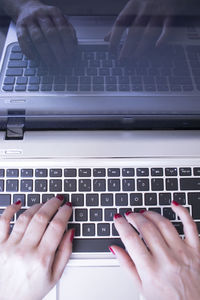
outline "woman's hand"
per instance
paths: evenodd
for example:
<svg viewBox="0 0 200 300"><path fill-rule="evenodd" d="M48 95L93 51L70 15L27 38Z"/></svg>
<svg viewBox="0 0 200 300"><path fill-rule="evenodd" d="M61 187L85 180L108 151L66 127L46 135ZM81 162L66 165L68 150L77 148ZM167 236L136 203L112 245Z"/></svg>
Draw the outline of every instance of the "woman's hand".
<svg viewBox="0 0 200 300"><path fill-rule="evenodd" d="M122 48L120 52L119 59L129 59L133 57L137 57L144 54L147 50L152 49L156 46L162 45L168 38L170 36L171 30L170 26L172 26L174 19L174 15L180 13L183 6L183 1L175 0L130 0L121 12L117 18L112 28L110 33L105 37L105 41L109 42L111 51L115 52L125 30L128 28L128 33L123 44Z"/></svg>
<svg viewBox="0 0 200 300"><path fill-rule="evenodd" d="M40 300L49 292L60 278L72 252L72 243L74 230L72 229L64 233L72 211L71 203L67 203L61 207L63 196L57 198L53 198L44 204L37 204L33 206L20 215L16 222L10 235L9 234L9 224L13 216L20 209L21 204L14 204L6 208L0 218L0 294L2 300L13 300L17 299L30 300Z"/></svg>
<svg viewBox="0 0 200 300"><path fill-rule="evenodd" d="M34 59L38 56L46 65L53 68L58 67L62 69L70 63L73 56L76 51L77 43L76 33L73 27L66 19L60 9L54 6L48 6L43 4L36 0L30 0L20 6L19 12L16 21L16 30L19 43L22 50L29 59Z"/></svg>
<svg viewBox="0 0 200 300"><path fill-rule="evenodd" d="M120 262L121 266L125 267L129 272L135 285L146 300L153 300L157 299L164 300L174 299L185 300L198 300L200 293L200 242L196 225L189 214L187 209L173 202L172 207L173 211L179 216L184 226L185 239L183 240L180 238L175 228L170 221L163 217L159 214L151 211L146 211L142 213L126 213L126 219L117 214L115 218L115 225L126 248L127 252L117 246L112 246L111 250L117 257ZM132 225L139 231L145 242L143 242L131 225Z"/></svg>

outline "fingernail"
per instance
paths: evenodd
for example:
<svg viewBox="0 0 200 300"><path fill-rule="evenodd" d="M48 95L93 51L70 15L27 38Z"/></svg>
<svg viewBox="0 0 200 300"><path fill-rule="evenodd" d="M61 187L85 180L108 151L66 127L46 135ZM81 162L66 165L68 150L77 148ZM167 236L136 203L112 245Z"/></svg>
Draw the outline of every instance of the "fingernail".
<svg viewBox="0 0 200 300"><path fill-rule="evenodd" d="M19 200L17 201L13 204L20 205L21 203L21 201Z"/></svg>
<svg viewBox="0 0 200 300"><path fill-rule="evenodd" d="M125 213L126 215L127 216L132 213L132 211L128 211Z"/></svg>
<svg viewBox="0 0 200 300"><path fill-rule="evenodd" d="M70 207L72 207L72 203L70 202L66 202L65 204Z"/></svg>
<svg viewBox="0 0 200 300"><path fill-rule="evenodd" d="M141 214L145 212L147 210L142 209L138 212L140 213L141 213Z"/></svg>
<svg viewBox="0 0 200 300"><path fill-rule="evenodd" d="M123 217L120 215L122 214L118 214L118 213L114 215L114 217L115 219Z"/></svg>
<svg viewBox="0 0 200 300"><path fill-rule="evenodd" d="M70 239L71 242L73 242L75 231L75 229L72 229Z"/></svg>
<svg viewBox="0 0 200 300"><path fill-rule="evenodd" d="M56 198L60 200L61 201L65 200L64 199L64 196L62 195L56 195Z"/></svg>
<svg viewBox="0 0 200 300"><path fill-rule="evenodd" d="M175 206L179 206L180 204L177 202L173 200L172 202Z"/></svg>
<svg viewBox="0 0 200 300"><path fill-rule="evenodd" d="M111 248L113 247L109 247L109 249L115 256L115 253L113 249Z"/></svg>

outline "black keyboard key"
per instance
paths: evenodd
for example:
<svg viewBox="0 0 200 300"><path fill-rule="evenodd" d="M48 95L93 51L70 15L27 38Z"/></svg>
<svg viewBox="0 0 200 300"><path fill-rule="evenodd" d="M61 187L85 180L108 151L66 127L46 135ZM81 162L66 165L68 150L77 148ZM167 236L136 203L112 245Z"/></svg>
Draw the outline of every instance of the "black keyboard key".
<svg viewBox="0 0 200 300"><path fill-rule="evenodd" d="M112 236L119 236L118 230L117 232L114 222L112 225Z"/></svg>
<svg viewBox="0 0 200 300"><path fill-rule="evenodd" d="M0 192L4 192L4 180L0 180Z"/></svg>
<svg viewBox="0 0 200 300"><path fill-rule="evenodd" d="M142 194L140 193L133 193L131 194L130 195L130 205L133 206L139 206L143 205L142 196Z"/></svg>
<svg viewBox="0 0 200 300"><path fill-rule="evenodd" d="M188 204L192 205L192 215L193 219L200 219L200 193L191 192L193 193L188 193Z"/></svg>
<svg viewBox="0 0 200 300"><path fill-rule="evenodd" d="M54 84L54 91L65 91L65 85L63 84Z"/></svg>
<svg viewBox="0 0 200 300"><path fill-rule="evenodd" d="M83 222L88 220L88 210L86 209L76 209L75 212L75 221L78 221Z"/></svg>
<svg viewBox="0 0 200 300"><path fill-rule="evenodd" d="M42 203L45 203L56 195L53 194L42 194ZM68 200L67 202L69 202Z"/></svg>
<svg viewBox="0 0 200 300"><path fill-rule="evenodd" d="M51 179L49 183L49 188L50 192L61 192L62 190L62 180L58 179Z"/></svg>
<svg viewBox="0 0 200 300"><path fill-rule="evenodd" d="M89 223L85 224L83 224L82 227L82 235L85 236L95 236L95 224Z"/></svg>
<svg viewBox="0 0 200 300"><path fill-rule="evenodd" d="M145 193L144 195L145 205L149 206L156 205L157 205L157 194L155 193Z"/></svg>
<svg viewBox="0 0 200 300"><path fill-rule="evenodd" d="M105 168L96 168L94 169L93 170L93 177L105 177L106 173L106 172Z"/></svg>
<svg viewBox="0 0 200 300"><path fill-rule="evenodd" d="M13 91L13 87L14 89L13 85L5 85L4 87L3 85L3 90L7 92L9 92Z"/></svg>
<svg viewBox="0 0 200 300"><path fill-rule="evenodd" d="M162 205L170 205L171 203L171 199L172 201L171 197L171 193L159 193L159 204Z"/></svg>
<svg viewBox="0 0 200 300"><path fill-rule="evenodd" d="M14 85L15 81L15 77L9 76L7 77L5 77L4 81L4 85Z"/></svg>
<svg viewBox="0 0 200 300"><path fill-rule="evenodd" d="M28 195L27 204L28 206L32 206L32 205L40 203L40 194L30 194Z"/></svg>
<svg viewBox="0 0 200 300"><path fill-rule="evenodd" d="M0 206L2 207L6 207L10 205L11 203L11 195L9 194L0 194Z"/></svg>
<svg viewBox="0 0 200 300"><path fill-rule="evenodd" d="M86 206L99 206L99 195L97 194L86 194Z"/></svg>
<svg viewBox="0 0 200 300"><path fill-rule="evenodd" d="M16 84L21 85L26 85L28 80L27 77L24 77L20 76L22 77L17 77L17 79Z"/></svg>
<svg viewBox="0 0 200 300"><path fill-rule="evenodd" d="M7 169L6 174L7 177L19 177L19 170L17 169Z"/></svg>
<svg viewBox="0 0 200 300"><path fill-rule="evenodd" d="M84 206L84 194L72 194L71 197L72 206L74 207L75 206Z"/></svg>
<svg viewBox="0 0 200 300"><path fill-rule="evenodd" d="M113 206L113 194L109 193L111 194L108 193L106 194L101 194L101 206Z"/></svg>
<svg viewBox="0 0 200 300"><path fill-rule="evenodd" d="M164 183L162 178L155 178L151 179L151 185L152 191L163 191L164 189Z"/></svg>
<svg viewBox="0 0 200 300"><path fill-rule="evenodd" d="M91 169L85 169L87 168L83 169L79 169L79 177L91 177Z"/></svg>
<svg viewBox="0 0 200 300"><path fill-rule="evenodd" d="M107 172L108 173L108 177L119 177L120 175L120 169L118 168L109 168Z"/></svg>
<svg viewBox="0 0 200 300"><path fill-rule="evenodd" d="M70 229L74 228L75 230L75 237L80 236L80 224L74 223L76 224L72 223L69 223L68 225L68 229Z"/></svg>
<svg viewBox="0 0 200 300"><path fill-rule="evenodd" d="M175 220L176 218L176 216L174 212L171 208L163 208L163 216L168 219L171 220Z"/></svg>
<svg viewBox="0 0 200 300"><path fill-rule="evenodd" d="M21 172L21 177L33 177L33 169L22 169Z"/></svg>
<svg viewBox="0 0 200 300"><path fill-rule="evenodd" d="M186 203L186 197L185 193L174 193L173 196L173 200L174 200L180 204L183 205L187 204Z"/></svg>
<svg viewBox="0 0 200 300"><path fill-rule="evenodd" d="M93 190L97 192L98 190L98 192L102 192L106 191L106 180L104 179L94 179L93 182Z"/></svg>
<svg viewBox="0 0 200 300"><path fill-rule="evenodd" d="M165 175L168 176L177 176L177 168L165 168Z"/></svg>
<svg viewBox="0 0 200 300"><path fill-rule="evenodd" d="M4 177L5 173L5 170L4 169L0 169L0 177Z"/></svg>
<svg viewBox="0 0 200 300"><path fill-rule="evenodd" d="M138 177L144 177L149 176L149 169L147 168L137 168L136 171Z"/></svg>
<svg viewBox="0 0 200 300"><path fill-rule="evenodd" d="M110 224L108 223L99 223L101 224L97 224L97 235L100 236L109 236L110 234Z"/></svg>
<svg viewBox="0 0 200 300"><path fill-rule="evenodd" d="M77 189L77 183L76 179L65 179L64 182L64 191L67 192L75 192Z"/></svg>
<svg viewBox="0 0 200 300"><path fill-rule="evenodd" d="M23 192L32 192L33 190L33 180L28 180L24 179L26 180L21 180L21 184L20 191Z"/></svg>
<svg viewBox="0 0 200 300"><path fill-rule="evenodd" d="M161 214L161 209L157 207L149 207L148 209L149 211L153 211L157 213Z"/></svg>
<svg viewBox="0 0 200 300"><path fill-rule="evenodd" d="M116 194L115 195L115 205L118 206L128 206L128 194L124 193L118 193Z"/></svg>
<svg viewBox="0 0 200 300"><path fill-rule="evenodd" d="M9 68L11 69L7 69L6 74L6 76L22 76L23 74L23 69L21 68Z"/></svg>
<svg viewBox="0 0 200 300"><path fill-rule="evenodd" d="M18 190L19 181L17 180L7 180L6 183L6 191L9 192L17 192Z"/></svg>
<svg viewBox="0 0 200 300"><path fill-rule="evenodd" d="M146 208L142 207L138 208L134 208L134 212L137 213L141 213L139 212L145 210L146 212Z"/></svg>
<svg viewBox="0 0 200 300"><path fill-rule="evenodd" d="M200 190L200 178L180 178L180 190Z"/></svg>
<svg viewBox="0 0 200 300"><path fill-rule="evenodd" d="M106 208L104 212L104 217L105 221L113 221L114 217L114 216L117 212L117 209L115 208Z"/></svg>
<svg viewBox="0 0 200 300"><path fill-rule="evenodd" d="M36 72L36 69L32 68L27 68L24 73L24 76L35 76Z"/></svg>
<svg viewBox="0 0 200 300"><path fill-rule="evenodd" d="M200 176L200 168L199 167L195 167L193 168L194 176Z"/></svg>
<svg viewBox="0 0 200 300"><path fill-rule="evenodd" d="M52 91L52 84L42 84L41 87L41 91Z"/></svg>
<svg viewBox="0 0 200 300"><path fill-rule="evenodd" d="M14 194L13 197L13 203L16 203L17 201L21 201L23 207L24 205L25 207L25 198L26 198L25 194Z"/></svg>
<svg viewBox="0 0 200 300"><path fill-rule="evenodd" d="M26 91L26 86L24 85L17 85L19 86L15 86L15 91Z"/></svg>
<svg viewBox="0 0 200 300"><path fill-rule="evenodd" d="M108 191L120 191L120 180L118 179L108 179Z"/></svg>
<svg viewBox="0 0 200 300"><path fill-rule="evenodd" d="M198 232L200 235L200 222L196 222Z"/></svg>
<svg viewBox="0 0 200 300"><path fill-rule="evenodd" d="M149 179L137 179L137 190L140 191L148 191L149 189Z"/></svg>
<svg viewBox="0 0 200 300"><path fill-rule="evenodd" d="M9 61L8 66L8 68L26 68L27 66L27 61L14 60L10 60L12 61Z"/></svg>
<svg viewBox="0 0 200 300"><path fill-rule="evenodd" d="M90 209L90 221L102 221L102 209Z"/></svg>
<svg viewBox="0 0 200 300"><path fill-rule="evenodd" d="M40 180L36 180L35 183L35 191L38 192L47 192L47 180L43 180L44 179ZM50 190L53 191L51 188L51 183L50 186Z"/></svg>
<svg viewBox="0 0 200 300"><path fill-rule="evenodd" d="M50 177L62 177L62 169L50 169Z"/></svg>
<svg viewBox="0 0 200 300"><path fill-rule="evenodd" d="M47 177L48 171L47 173L47 169L36 169L35 172L35 177Z"/></svg>
<svg viewBox="0 0 200 300"><path fill-rule="evenodd" d="M77 170L75 169L64 169L64 176L67 177L76 177L77 175Z"/></svg>
<svg viewBox="0 0 200 300"><path fill-rule="evenodd" d="M81 239L75 238L73 242L73 245L72 252L83 252L81 253L88 252L110 252L109 249L110 246L114 244L124 248L124 246L120 239L121 238L99 238L101 239L95 238L88 238Z"/></svg>
<svg viewBox="0 0 200 300"><path fill-rule="evenodd" d="M91 180L89 179L80 179L79 182L79 191L82 192L87 192L91 191Z"/></svg>
<svg viewBox="0 0 200 300"><path fill-rule="evenodd" d="M123 179L122 182L122 190L125 191L135 191L135 180L133 179Z"/></svg>
<svg viewBox="0 0 200 300"><path fill-rule="evenodd" d="M126 212L133 210L132 209L128 207L124 208L120 208L119 210L119 214L123 215L122 216L126 214Z"/></svg>
<svg viewBox="0 0 200 300"><path fill-rule="evenodd" d="M125 177L134 177L135 174L134 169L135 168L123 168L122 171L122 176Z"/></svg>
<svg viewBox="0 0 200 300"><path fill-rule="evenodd" d="M180 176L191 176L192 175L191 168L179 168L179 172Z"/></svg>
<svg viewBox="0 0 200 300"><path fill-rule="evenodd" d="M34 92L35 91L39 91L39 85L29 85L28 87L28 91L33 91Z"/></svg>
<svg viewBox="0 0 200 300"><path fill-rule="evenodd" d="M172 222L172 223L176 229L179 234L182 235L184 234L183 228L183 224L180 222Z"/></svg>
<svg viewBox="0 0 200 300"><path fill-rule="evenodd" d="M178 182L177 178L167 178L166 181L166 190L169 191L174 191L178 190Z"/></svg>

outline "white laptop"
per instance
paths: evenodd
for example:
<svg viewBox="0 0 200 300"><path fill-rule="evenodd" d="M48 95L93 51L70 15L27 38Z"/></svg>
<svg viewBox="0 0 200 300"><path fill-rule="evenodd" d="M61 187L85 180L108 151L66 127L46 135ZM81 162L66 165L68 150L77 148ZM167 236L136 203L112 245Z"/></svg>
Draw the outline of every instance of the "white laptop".
<svg viewBox="0 0 200 300"><path fill-rule="evenodd" d="M200 110L198 77L192 67L190 57L200 58L199 53L198 39L190 40L190 34L187 28L181 30L183 40L169 47L175 56L184 58L186 64L185 75L181 77L179 67L171 71L177 73L165 76L165 83L158 83L163 76L124 74L128 71L123 67L117 68L114 61L112 67L108 67L111 76L97 74L104 79L101 92L93 90L95 85L91 78L91 84L85 84L85 91L81 90L81 75L78 75L78 86L76 91L68 91L68 75L64 75L64 83L58 83L60 90L54 90L57 84L54 76L50 91L42 91L42 76L38 67L30 67L30 62L22 55L22 60L10 58L20 57L20 50L17 43L14 25L11 23L1 61L0 130L0 210L19 198L23 203L22 211L35 203L48 201L49 198L58 193L64 194L66 199L73 202L73 215L68 226L76 228L72 257L59 283L45 299L52 300L60 300L69 299L73 300L128 299L139 299L138 293L125 271L120 269L116 259L108 249L109 244L122 245L113 224L113 215L117 212L124 213L129 210L137 211L144 208L156 211L172 221L180 235L183 236L183 229L180 221L170 208L170 204L173 199L188 207L200 231L200 153L199 124ZM102 17L103 27L92 18L75 18L72 22L80 35L80 44L84 47L89 44L89 60L98 55L109 59L103 36L113 21ZM20 85L18 77L26 77L25 72L31 68L35 69L34 77L39 77L39 83L31 84L29 76L26 83ZM117 69L121 75L116 75L117 84L107 89L107 77L112 77L112 68ZM135 77L140 77L142 83L135 83L131 80ZM147 77L154 78L154 83L145 84ZM91 28L97 32L96 38L89 33ZM151 71L149 67L145 70L138 67L134 71ZM37 86L30 90L28 85ZM176 83L170 80L178 77ZM127 83L120 83L123 78ZM22 75L14 75L15 71ZM86 50L83 55L88 55Z"/></svg>

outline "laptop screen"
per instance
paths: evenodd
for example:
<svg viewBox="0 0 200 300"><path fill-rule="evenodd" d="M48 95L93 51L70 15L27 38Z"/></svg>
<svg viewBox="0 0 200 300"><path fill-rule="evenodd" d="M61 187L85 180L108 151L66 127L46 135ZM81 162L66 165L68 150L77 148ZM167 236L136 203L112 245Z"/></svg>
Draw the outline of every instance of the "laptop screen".
<svg viewBox="0 0 200 300"><path fill-rule="evenodd" d="M149 1L141 0L96 1L92 0L81 1L77 0L60 1L44 0L40 7L32 6L28 12L22 9L21 13L16 21L16 27L11 28L7 50L2 61L2 70L0 79L2 108L0 116L24 114L32 126L43 128L51 123L58 127L65 128L65 122L80 129L84 127L100 128L102 123L118 128L198 128L200 123L200 32L199 23L200 5L198 0L153 0ZM17 38L12 38L13 31L17 33ZM9 12L9 7L5 10Z"/></svg>

